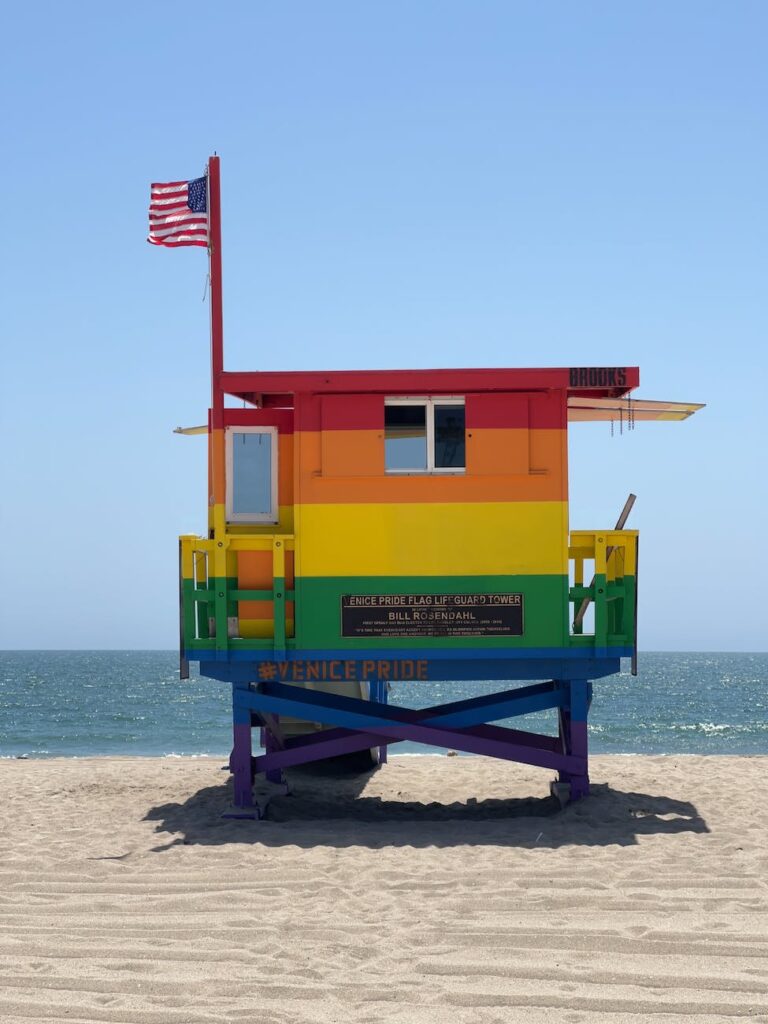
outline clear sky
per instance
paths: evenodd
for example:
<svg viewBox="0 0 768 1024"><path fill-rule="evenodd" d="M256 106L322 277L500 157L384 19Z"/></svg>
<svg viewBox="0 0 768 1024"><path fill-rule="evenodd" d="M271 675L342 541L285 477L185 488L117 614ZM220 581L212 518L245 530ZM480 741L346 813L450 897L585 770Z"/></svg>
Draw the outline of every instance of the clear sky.
<svg viewBox="0 0 768 1024"><path fill-rule="evenodd" d="M768 4L741 0L614 3L421 0L185 3L29 3L5 8L0 52L4 217L0 313L1 365L3 586L0 646L8 648L171 648L177 643L177 534L205 530L205 439L173 436L172 427L204 422L209 390L204 249L162 250L145 244L148 183L198 176L213 149L222 156L227 369L640 364L642 397L707 402L708 408L682 424L639 424L633 434L611 437L607 425L579 425L571 430L571 526L589 529L612 525L630 489L640 496L630 524L642 529L640 640L645 649L768 650L766 523L767 368Z"/></svg>

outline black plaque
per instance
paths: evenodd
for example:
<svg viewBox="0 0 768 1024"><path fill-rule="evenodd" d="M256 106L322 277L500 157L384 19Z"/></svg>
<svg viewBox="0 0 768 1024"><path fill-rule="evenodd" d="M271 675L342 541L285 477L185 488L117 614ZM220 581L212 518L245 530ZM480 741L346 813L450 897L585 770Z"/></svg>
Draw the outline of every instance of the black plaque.
<svg viewBox="0 0 768 1024"><path fill-rule="evenodd" d="M427 594L341 595L341 633L343 637L400 637L521 636L523 632L523 595L519 593L478 593L474 594Z"/></svg>

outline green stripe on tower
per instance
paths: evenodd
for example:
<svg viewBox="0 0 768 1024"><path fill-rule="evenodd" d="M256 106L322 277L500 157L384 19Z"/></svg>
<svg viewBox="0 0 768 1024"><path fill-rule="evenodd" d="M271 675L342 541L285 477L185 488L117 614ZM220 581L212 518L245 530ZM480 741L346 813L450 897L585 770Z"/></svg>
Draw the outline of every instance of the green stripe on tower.
<svg viewBox="0 0 768 1024"><path fill-rule="evenodd" d="M363 649L401 648L405 644L411 648L518 648L563 647L568 641L567 611L568 576L547 574L506 576L308 577L296 579L296 647L311 649ZM341 636L341 599L343 595L521 593L523 597L523 636L446 636L434 637L372 636L368 638Z"/></svg>
<svg viewBox="0 0 768 1024"><path fill-rule="evenodd" d="M253 647L272 647L277 652L286 649L285 603L295 597L296 637L290 646L301 650L344 649L350 650L416 648L425 650L450 648L503 649L632 645L634 636L635 578L631 576L609 583L602 574L596 577L593 587L569 587L567 576L550 575L406 577L297 577L294 591L285 590L285 579L274 579L275 636L262 643L253 640ZM521 636L399 636L341 637L341 603L343 595L452 594L522 593L523 597L523 632ZM210 579L207 587L195 587L191 580L183 581L185 642L190 649L201 644L209 647L208 618L216 608L223 621L217 619L216 646L220 651L246 642L228 643L227 618L238 614L238 603L231 598L237 590L237 579ZM570 636L570 621L584 596L596 597L595 635ZM195 643L196 628L201 640ZM204 598L196 605L194 597Z"/></svg>

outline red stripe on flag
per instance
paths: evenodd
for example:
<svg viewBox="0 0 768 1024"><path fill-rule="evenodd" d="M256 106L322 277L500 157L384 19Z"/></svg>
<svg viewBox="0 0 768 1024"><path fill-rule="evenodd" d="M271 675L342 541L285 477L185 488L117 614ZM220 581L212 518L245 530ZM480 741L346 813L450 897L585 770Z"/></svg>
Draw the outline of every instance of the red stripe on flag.
<svg viewBox="0 0 768 1024"><path fill-rule="evenodd" d="M207 247L208 244L207 240L174 241L162 241L149 238L148 241L153 244L165 247L198 246Z"/></svg>
<svg viewBox="0 0 768 1024"><path fill-rule="evenodd" d="M149 233L153 235L194 231L195 232L205 232L208 228L208 222L199 220L150 224Z"/></svg>
<svg viewBox="0 0 768 1024"><path fill-rule="evenodd" d="M188 215L193 216L199 216L205 211L192 211L186 203L172 207L156 210L150 209L150 219L164 219L170 217L176 217Z"/></svg>
<svg viewBox="0 0 768 1024"><path fill-rule="evenodd" d="M165 206L173 203L184 202L188 201L188 194L185 190L183 193L173 194L163 197L158 197L152 196L150 200L151 205L156 206Z"/></svg>
<svg viewBox="0 0 768 1024"><path fill-rule="evenodd" d="M154 237L160 237L172 235L189 234L205 234L208 226L206 221L201 221L179 224L174 224L163 226L155 225L151 227L150 234Z"/></svg>
<svg viewBox="0 0 768 1024"><path fill-rule="evenodd" d="M150 207L150 218L159 218L173 215L177 215L185 211L192 212L186 202L169 207L158 208Z"/></svg>

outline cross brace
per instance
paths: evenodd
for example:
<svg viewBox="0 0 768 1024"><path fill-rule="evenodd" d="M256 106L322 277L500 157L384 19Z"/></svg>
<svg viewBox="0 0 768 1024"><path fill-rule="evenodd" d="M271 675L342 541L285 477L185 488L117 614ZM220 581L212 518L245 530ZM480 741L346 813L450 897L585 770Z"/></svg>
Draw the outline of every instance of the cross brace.
<svg viewBox="0 0 768 1024"><path fill-rule="evenodd" d="M570 690L567 684L551 681L416 711L275 683L263 683L256 689L235 689L235 705L241 712L248 709L260 716L286 715L337 727L311 736L287 740L282 749L273 749L251 761L254 771L272 771L374 746L407 740L549 768L578 776L586 773L586 756L569 750L561 737L553 737L493 726L485 723L550 708L568 709L570 702Z"/></svg>

